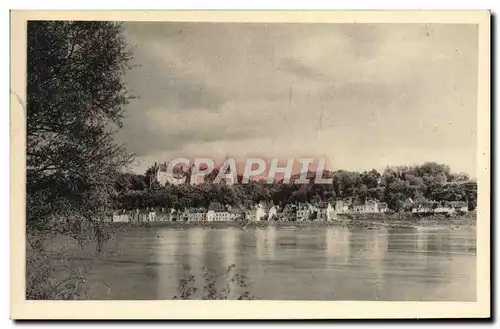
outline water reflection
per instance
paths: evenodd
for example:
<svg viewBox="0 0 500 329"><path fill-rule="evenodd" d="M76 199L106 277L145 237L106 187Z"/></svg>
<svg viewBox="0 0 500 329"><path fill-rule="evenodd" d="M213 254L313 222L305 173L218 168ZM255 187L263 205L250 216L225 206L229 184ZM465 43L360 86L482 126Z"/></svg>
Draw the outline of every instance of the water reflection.
<svg viewBox="0 0 500 329"><path fill-rule="evenodd" d="M223 239L223 259L224 269L226 269L232 265L237 265L236 253L239 235L239 230L230 229L225 232ZM236 288L237 288L234 281L231 281L231 276L224 276L221 283L226 289L227 293L226 294L229 299L234 299L237 293Z"/></svg>
<svg viewBox="0 0 500 329"><path fill-rule="evenodd" d="M188 231L189 252L188 257L189 261L190 275L195 276L195 281L194 286L198 293L202 291L204 286L202 278L203 278L203 273L202 268L204 260L204 251L203 253L205 242L206 230L199 228L194 228ZM177 278L182 280L182 277Z"/></svg>
<svg viewBox="0 0 500 329"><path fill-rule="evenodd" d="M258 259L260 260L271 261L275 259L276 246L277 238L277 229L273 227L269 227L265 229L257 229L254 231L255 239L255 251Z"/></svg>
<svg viewBox="0 0 500 329"><path fill-rule="evenodd" d="M98 264L94 274L100 280L113 283L113 299L170 299L178 293L179 281L192 275L196 277L197 298L201 298L203 282L201 267L205 266L211 274L223 273L229 265L235 264L237 273L248 276L254 283L250 289L252 294L263 299L330 300L442 300L473 301L476 297L476 269L475 232L463 231L408 228L354 229L331 227L327 228L279 229L271 227L263 229L207 229L195 228L186 230L158 229L148 233L131 231L125 232L109 243L109 248L116 249L114 254ZM230 288L235 294L240 291L231 284ZM228 284L228 280L220 280L221 287Z"/></svg>
<svg viewBox="0 0 500 329"><path fill-rule="evenodd" d="M270 227L266 229L266 237L267 249L269 260L274 260L275 258L276 249L276 245L277 229L273 227Z"/></svg>
<svg viewBox="0 0 500 329"><path fill-rule="evenodd" d="M178 285L176 281L179 275L183 275L178 270L179 263L176 261L177 253L179 232L168 230L161 230L158 232L157 239L158 243L155 249L156 260L160 265L158 268L158 286L156 290L158 300L159 299L172 299L177 292Z"/></svg>
<svg viewBox="0 0 500 329"><path fill-rule="evenodd" d="M350 253L349 243L350 241L350 233L349 229L345 228L334 228L330 227L326 229L325 237L326 251L326 259L328 264L336 263L340 262L344 264L348 261Z"/></svg>

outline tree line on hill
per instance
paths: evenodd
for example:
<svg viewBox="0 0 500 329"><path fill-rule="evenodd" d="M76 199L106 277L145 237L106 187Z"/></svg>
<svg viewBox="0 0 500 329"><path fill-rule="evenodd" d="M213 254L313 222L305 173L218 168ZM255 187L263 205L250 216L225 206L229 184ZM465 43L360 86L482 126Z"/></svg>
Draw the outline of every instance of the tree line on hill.
<svg viewBox="0 0 500 329"><path fill-rule="evenodd" d="M421 165L388 167L381 173L376 170L361 172L340 170L336 171L324 171L323 177L333 179L332 184L314 184L315 173L308 172L309 184L293 184L293 180L299 176L292 176L292 184L284 184L281 180L270 184L264 181L251 181L247 184L215 184L211 181L216 175L212 175L203 183L197 185L185 184L160 186L156 179L157 166L153 165L142 175L127 173L122 174L115 184L118 192L115 205L119 209L170 208L182 209L192 207L207 207L213 202L230 205L248 207L261 201L271 201L276 205L295 204L304 202L317 203L321 201L332 201L351 198L358 202L372 199L387 203L389 208L395 211L403 210L405 200L410 198L416 203L426 201L467 201L470 210L475 210L477 201L477 185L464 173L453 173L447 165L430 162ZM184 175L189 176L190 172L186 171ZM241 183L241 177L237 178Z"/></svg>

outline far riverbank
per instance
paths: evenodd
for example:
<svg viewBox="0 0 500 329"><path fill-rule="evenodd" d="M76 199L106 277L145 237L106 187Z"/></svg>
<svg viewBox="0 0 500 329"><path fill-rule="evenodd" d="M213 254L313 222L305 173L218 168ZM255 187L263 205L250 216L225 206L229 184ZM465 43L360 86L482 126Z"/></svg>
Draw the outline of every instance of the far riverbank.
<svg viewBox="0 0 500 329"><path fill-rule="evenodd" d="M412 214L352 214L338 215L338 220L329 222L323 221L303 221L299 222L287 221L260 221L256 222L234 221L206 222L208 221L174 222L167 221L147 222L113 223L112 226L117 225L125 227L164 227L178 229L197 227L212 228L254 228L267 227L286 228L295 227L299 228L314 227L344 227L365 228L369 229L379 227L438 227L457 229L476 229L476 212L466 214L456 215L450 217L443 215L431 215L418 217Z"/></svg>

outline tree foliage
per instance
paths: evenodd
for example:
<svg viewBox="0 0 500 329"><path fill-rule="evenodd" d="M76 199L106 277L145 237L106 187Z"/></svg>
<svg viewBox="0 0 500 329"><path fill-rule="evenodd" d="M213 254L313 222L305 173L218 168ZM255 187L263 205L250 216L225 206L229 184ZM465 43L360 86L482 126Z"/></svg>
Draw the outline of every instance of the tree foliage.
<svg viewBox="0 0 500 329"><path fill-rule="evenodd" d="M304 202L317 203L321 201L330 201L348 198L352 198L360 202L371 199L387 202L389 207L396 211L402 210L407 199L418 201L432 200L437 201L467 201L471 210L475 208L476 196L475 183L470 181L468 175L463 173L457 174L452 173L448 166L435 163L426 163L420 166L402 166L388 167L381 173L375 170L360 172L342 170L324 173L324 177L329 177L333 179L332 184L314 184L315 173L309 174L310 184L284 184L278 181L273 184L269 184L259 181L251 181L247 184L223 185L209 182L196 185L185 184L179 185L167 185L162 188L151 189L146 187L138 190L130 189L121 194L116 207L122 209L169 207L181 209L192 206L197 207L208 207L213 201L222 204L249 206L258 202L271 200L276 204L296 204ZM142 186L148 186L145 180ZM138 179L145 176L137 175ZM292 177L292 181L298 177Z"/></svg>
<svg viewBox="0 0 500 329"><path fill-rule="evenodd" d="M130 69L129 63L132 57L131 49L124 39L120 24L111 22L73 21L29 21L28 26L27 75L27 221L29 229L47 229L50 220L57 216L72 219L79 217L90 219L109 209L116 192L116 178L131 159L131 155L113 139L114 134L122 125L124 107L132 96L122 80L125 72ZM142 188L135 184L132 188Z"/></svg>

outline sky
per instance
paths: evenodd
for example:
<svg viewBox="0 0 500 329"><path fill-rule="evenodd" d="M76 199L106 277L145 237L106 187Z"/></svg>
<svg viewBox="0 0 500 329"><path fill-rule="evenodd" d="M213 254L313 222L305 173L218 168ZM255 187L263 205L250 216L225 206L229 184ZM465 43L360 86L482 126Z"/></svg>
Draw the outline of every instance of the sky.
<svg viewBox="0 0 500 329"><path fill-rule="evenodd" d="M383 170L386 166L420 164L431 161L448 164L454 172L465 172L476 178L478 30L476 25L458 24L325 24L149 22L128 22L124 25L126 39L134 48L134 68L126 75L126 82L137 98L127 106L125 124L116 137L137 157L133 170L141 174L154 162L165 162L178 157L243 158L251 156L288 158L313 157L327 159L327 170Z"/></svg>

